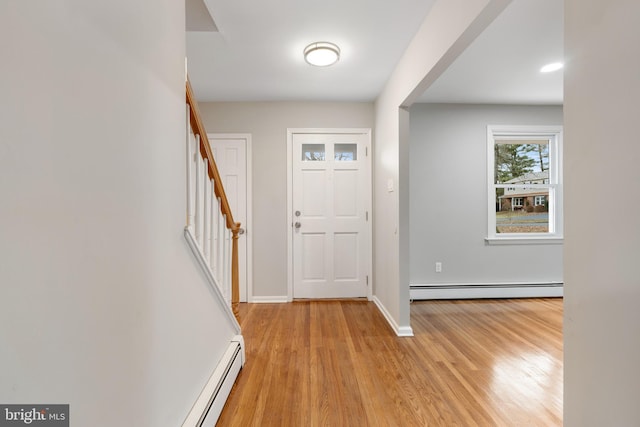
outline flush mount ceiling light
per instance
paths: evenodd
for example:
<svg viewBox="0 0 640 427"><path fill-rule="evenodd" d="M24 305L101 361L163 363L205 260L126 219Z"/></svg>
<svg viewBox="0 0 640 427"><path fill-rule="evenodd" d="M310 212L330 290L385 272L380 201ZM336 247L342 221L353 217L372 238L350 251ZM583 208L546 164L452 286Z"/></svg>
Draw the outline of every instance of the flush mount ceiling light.
<svg viewBox="0 0 640 427"><path fill-rule="evenodd" d="M307 46L304 50L304 57L306 62L315 66L328 66L332 65L338 61L340 56L340 50L338 46L332 43L326 42L316 42Z"/></svg>
<svg viewBox="0 0 640 427"><path fill-rule="evenodd" d="M563 64L560 62L554 62L556 63L551 63L544 66L540 69L540 72L545 73L553 72L559 70L563 68Z"/></svg>

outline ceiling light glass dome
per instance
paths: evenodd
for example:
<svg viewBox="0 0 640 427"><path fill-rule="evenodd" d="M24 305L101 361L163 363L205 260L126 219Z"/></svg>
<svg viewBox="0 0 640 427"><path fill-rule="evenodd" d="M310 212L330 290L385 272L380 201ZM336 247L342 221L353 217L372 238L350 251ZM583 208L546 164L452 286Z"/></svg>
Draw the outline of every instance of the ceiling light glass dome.
<svg viewBox="0 0 640 427"><path fill-rule="evenodd" d="M338 46L332 43L326 42L316 42L307 46L304 50L304 57L306 62L315 66L328 66L332 65L338 61L340 57L340 50Z"/></svg>

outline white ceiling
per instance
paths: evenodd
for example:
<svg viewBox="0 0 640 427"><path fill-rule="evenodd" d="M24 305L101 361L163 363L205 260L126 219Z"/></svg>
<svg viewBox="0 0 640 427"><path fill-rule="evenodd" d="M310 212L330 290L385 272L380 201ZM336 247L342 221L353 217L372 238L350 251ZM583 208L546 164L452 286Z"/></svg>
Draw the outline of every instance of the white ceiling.
<svg viewBox="0 0 640 427"><path fill-rule="evenodd" d="M563 0L514 0L505 10L458 58L434 84L420 98L419 102L530 104L562 104L563 96L563 71L551 73L540 73L540 68L546 64L563 61Z"/></svg>
<svg viewBox="0 0 640 427"><path fill-rule="evenodd" d="M264 1L246 0L204 0L215 24L209 25L195 25L194 14L189 5L201 0L187 0L187 13L192 23L186 27L209 31L188 31L187 36L188 71L198 100L203 101L374 101L435 0L324 0L320 2L293 0ZM542 76L538 70L543 64L562 59L562 0L515 0L496 20L451 66L427 91L419 102L527 103L558 104L562 102L562 72ZM337 65L324 68L312 67L303 60L302 51L306 45L316 41L328 41L338 44L343 52Z"/></svg>

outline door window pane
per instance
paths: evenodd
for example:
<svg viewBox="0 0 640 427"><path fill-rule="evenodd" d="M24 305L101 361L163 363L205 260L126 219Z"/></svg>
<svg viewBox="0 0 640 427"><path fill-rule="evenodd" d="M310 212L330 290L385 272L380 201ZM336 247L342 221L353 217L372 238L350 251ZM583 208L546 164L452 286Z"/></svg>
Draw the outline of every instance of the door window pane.
<svg viewBox="0 0 640 427"><path fill-rule="evenodd" d="M325 148L324 144L302 144L302 161L325 161Z"/></svg>
<svg viewBox="0 0 640 427"><path fill-rule="evenodd" d="M334 157L335 161L353 161L357 160L357 144L335 144L334 149L334 153L335 153Z"/></svg>

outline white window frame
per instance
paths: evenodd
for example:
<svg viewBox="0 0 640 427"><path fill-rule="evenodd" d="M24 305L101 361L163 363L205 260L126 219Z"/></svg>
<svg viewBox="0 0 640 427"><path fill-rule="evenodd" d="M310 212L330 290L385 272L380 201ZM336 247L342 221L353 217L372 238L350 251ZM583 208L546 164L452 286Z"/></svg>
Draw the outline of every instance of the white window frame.
<svg viewBox="0 0 640 427"><path fill-rule="evenodd" d="M563 130L562 126L530 126L488 125L487 130L487 194L488 222L487 236L484 240L489 244L561 244L563 240L563 195L562 152ZM496 189L498 185L494 182L495 156L494 147L497 141L504 140L515 141L519 140L527 141L536 140L549 141L549 182L542 185L549 190L549 233L496 233Z"/></svg>
<svg viewBox="0 0 640 427"><path fill-rule="evenodd" d="M544 205L544 203L546 200L546 196L542 195L537 195L535 196L534 197L534 206L539 206Z"/></svg>

